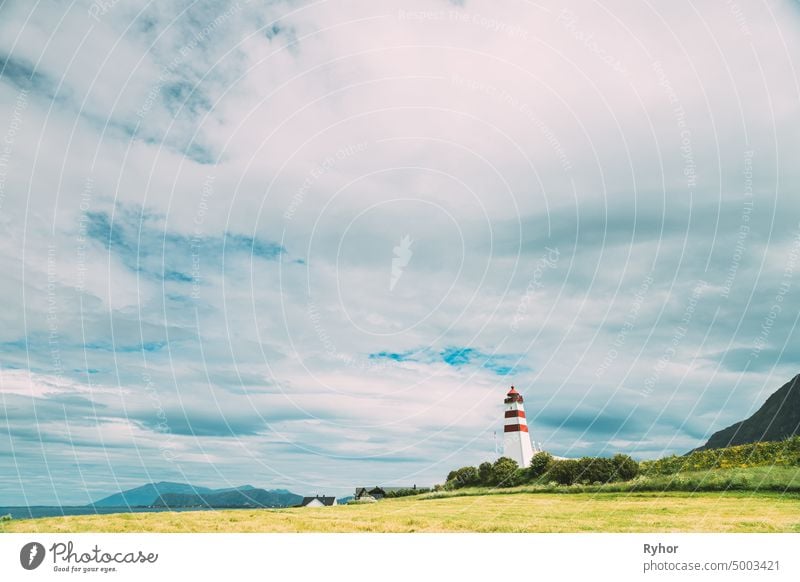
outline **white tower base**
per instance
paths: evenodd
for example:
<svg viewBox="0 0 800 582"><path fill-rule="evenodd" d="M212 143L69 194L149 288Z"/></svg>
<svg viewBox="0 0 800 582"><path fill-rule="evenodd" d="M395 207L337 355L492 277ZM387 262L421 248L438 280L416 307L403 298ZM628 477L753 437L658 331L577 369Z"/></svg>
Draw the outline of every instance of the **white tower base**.
<svg viewBox="0 0 800 582"><path fill-rule="evenodd" d="M529 465L534 453L530 438L528 432L518 431L520 432L506 432L504 438L504 456L512 459L517 462L521 468L527 468Z"/></svg>

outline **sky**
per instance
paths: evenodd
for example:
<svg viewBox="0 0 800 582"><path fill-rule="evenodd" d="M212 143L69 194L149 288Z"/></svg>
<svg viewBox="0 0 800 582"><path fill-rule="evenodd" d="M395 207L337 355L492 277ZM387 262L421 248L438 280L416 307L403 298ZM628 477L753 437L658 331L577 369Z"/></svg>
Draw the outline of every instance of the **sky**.
<svg viewBox="0 0 800 582"><path fill-rule="evenodd" d="M0 505L79 504L150 481L177 481L212 487L252 486L347 496L356 486L441 484L449 470L501 455L502 399L512 383L523 394L533 441L561 456L629 454L639 460L686 452L755 410L800 368L797 302L800 298L800 79L800 4L789 0L653 3L456 0L371 1L30 2L4 0L0 13Z"/></svg>

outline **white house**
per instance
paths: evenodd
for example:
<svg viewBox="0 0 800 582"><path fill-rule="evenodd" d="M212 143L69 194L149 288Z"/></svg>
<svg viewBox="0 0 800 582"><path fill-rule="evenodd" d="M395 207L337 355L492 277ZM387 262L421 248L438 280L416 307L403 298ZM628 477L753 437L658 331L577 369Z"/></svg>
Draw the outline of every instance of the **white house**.
<svg viewBox="0 0 800 582"><path fill-rule="evenodd" d="M304 497L300 505L302 507L318 507L333 506L337 505L336 497L332 496L321 496L317 495L313 497Z"/></svg>

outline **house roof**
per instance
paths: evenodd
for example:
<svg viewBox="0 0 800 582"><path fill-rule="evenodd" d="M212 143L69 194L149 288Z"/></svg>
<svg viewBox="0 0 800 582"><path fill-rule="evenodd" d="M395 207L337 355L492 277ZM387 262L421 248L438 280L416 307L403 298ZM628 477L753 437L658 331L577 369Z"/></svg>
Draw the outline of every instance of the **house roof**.
<svg viewBox="0 0 800 582"><path fill-rule="evenodd" d="M385 494L385 493L398 491L409 490L413 490L417 488L416 484L409 486L383 486L385 487L378 486L371 488L360 487L356 488L356 495L364 494L381 493Z"/></svg>
<svg viewBox="0 0 800 582"><path fill-rule="evenodd" d="M319 495L312 497L304 497L300 505L302 506L306 506L310 503L315 500L319 500L323 505L328 506L332 506L336 500L336 496L320 496Z"/></svg>

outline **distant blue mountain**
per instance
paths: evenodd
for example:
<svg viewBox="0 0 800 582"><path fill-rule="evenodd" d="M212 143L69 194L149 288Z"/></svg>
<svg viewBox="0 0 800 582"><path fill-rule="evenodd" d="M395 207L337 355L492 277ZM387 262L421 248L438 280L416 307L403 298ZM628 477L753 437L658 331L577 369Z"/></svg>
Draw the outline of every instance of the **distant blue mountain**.
<svg viewBox="0 0 800 582"><path fill-rule="evenodd" d="M267 490L250 487L245 487L219 491L214 491L207 493L164 493L152 504L157 507L179 508L196 507L228 508L237 507L269 507L273 508L294 506L302 503L303 497L285 490Z"/></svg>
<svg viewBox="0 0 800 582"><path fill-rule="evenodd" d="M209 493L214 490L204 487L194 486L189 484L168 482L160 482L158 483L152 483L114 494L96 501L90 505L101 507L110 507L108 506L120 507L151 506L162 494L171 493L189 494L202 493Z"/></svg>
<svg viewBox="0 0 800 582"><path fill-rule="evenodd" d="M216 493L222 493L238 491L244 491L253 490L256 488L248 484L242 486L210 490L210 492ZM197 493L203 493L202 488L197 489ZM182 492L169 492L172 493L184 493ZM274 490L277 491L284 491L282 490ZM206 492L209 492L207 489Z"/></svg>
<svg viewBox="0 0 800 582"><path fill-rule="evenodd" d="M214 489L182 483L160 482L148 484L105 497L90 504L96 507L148 507L152 506L187 507L209 506L215 507L252 506L281 507L293 505L301 501L303 497L284 489L268 490L258 489L250 485L218 489Z"/></svg>

